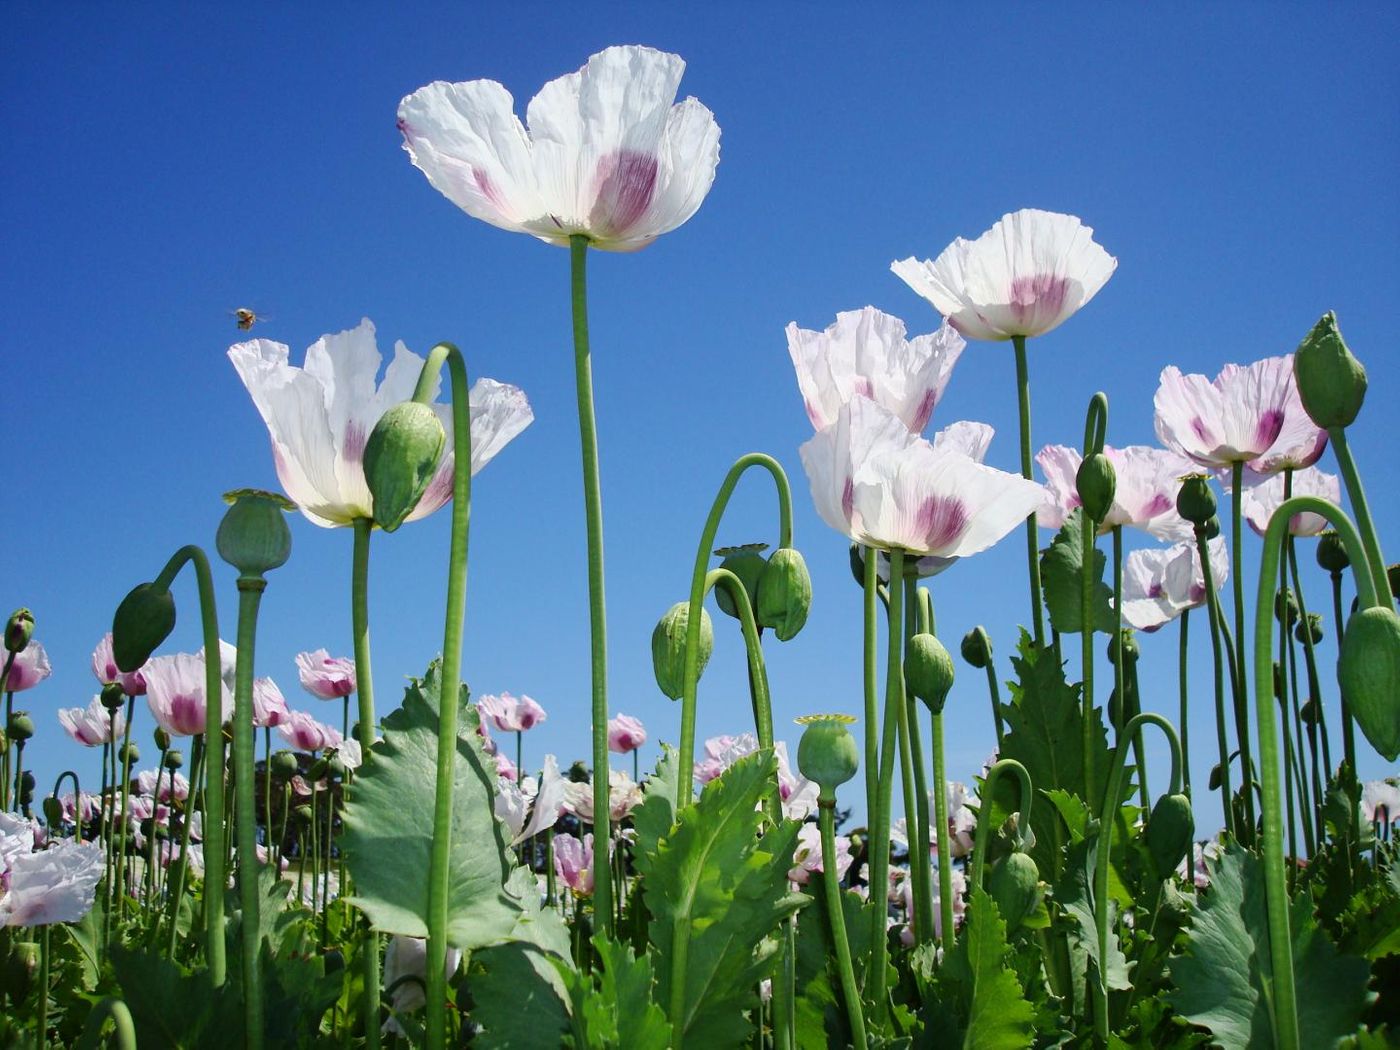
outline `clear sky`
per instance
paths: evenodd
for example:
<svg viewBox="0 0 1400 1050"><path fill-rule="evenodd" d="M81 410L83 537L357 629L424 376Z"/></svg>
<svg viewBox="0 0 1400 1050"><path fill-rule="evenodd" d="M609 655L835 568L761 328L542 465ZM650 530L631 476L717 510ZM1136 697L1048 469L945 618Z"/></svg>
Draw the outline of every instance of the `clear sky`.
<svg viewBox="0 0 1400 1050"><path fill-rule="evenodd" d="M809 627L793 642L766 646L780 737L803 712L860 709L859 595L847 568L846 542L815 515L796 448L811 435L787 357L783 326L825 327L837 311L875 304L927 332L938 318L887 269L893 258L934 256L956 236L976 237L1006 211L1028 206L1080 214L1120 265L1098 298L1058 331L1031 343L1035 443L1078 441L1091 393L1109 393L1111 443L1153 442L1151 399L1165 364L1200 373L1292 350L1322 312L1333 308L1372 380L1354 443L1391 560L1400 558L1393 423L1400 386L1395 326L1400 250L1400 14L1393 5L983 5L974 12L720 3L689 10L673 5L468 5L8 6L0 74L5 162L0 168L0 287L7 351L0 404L10 495L0 606L30 605L56 669L50 682L16 698L40 726L27 757L47 786L71 762L95 783L96 757L66 739L53 713L94 695L88 657L122 595L188 541L212 546L225 489L277 486L265 430L224 353L240 336L228 311L247 304L271 317L256 333L290 344L295 363L316 337L372 318L386 353L399 338L420 353L441 338L461 344L473 372L523 386L538 420L476 479L464 672L474 691L530 693L550 714L528 740L526 757L587 755L588 645L584 542L564 251L472 220L433 190L402 152L394 118L399 98L431 80L500 79L523 105L538 88L611 43L645 43L682 54L689 64L681 89L709 105L723 130L717 181L697 216L638 255L592 255L590 292L605 509L612 708L642 717L654 739L676 740L680 711L653 684L647 640L658 615L686 594L694 547L715 489L733 458L752 449L776 454L793 476L797 542L811 565L817 594ZM296 516L292 561L269 576L256 662L299 707L320 703L298 689L292 657L305 648L349 654L350 531L321 529ZM448 515L374 537L371 633L381 711L440 648ZM975 623L989 626L1003 673L1025 608L1024 550L1019 533L934 581L938 621L951 646ZM1008 344L971 344L931 426L978 418L998 428L989 462L1017 466L1013 361ZM701 685L701 737L750 725L738 624L721 617L715 658ZM962 663L949 708L949 776L969 779L994 742L983 681ZM1143 640L1145 706L1175 714L1176 628ZM720 542L776 540L772 494L755 481L741 488ZM1205 637L1197 633L1193 757L1198 784L1212 761ZM176 648L198 646L194 585L182 580ZM234 635L233 570L218 566L223 634ZM138 706L140 745L151 762L150 716ZM1311 570L1304 588L1321 607L1327 580ZM1388 772L1363 743L1363 774Z"/></svg>

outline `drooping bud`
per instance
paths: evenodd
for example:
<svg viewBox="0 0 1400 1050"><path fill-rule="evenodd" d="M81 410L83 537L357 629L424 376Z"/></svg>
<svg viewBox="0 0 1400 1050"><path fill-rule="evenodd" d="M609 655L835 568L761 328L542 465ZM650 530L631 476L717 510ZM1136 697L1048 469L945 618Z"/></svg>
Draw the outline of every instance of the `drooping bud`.
<svg viewBox="0 0 1400 1050"><path fill-rule="evenodd" d="M1377 606L1360 610L1351 617L1343 636L1338 668L1338 679L1352 715L1370 743L1387 761L1394 762L1400 755L1400 618L1392 607Z"/></svg>
<svg viewBox="0 0 1400 1050"><path fill-rule="evenodd" d="M1125 667L1130 667L1136 663L1140 655L1140 646L1136 639L1134 631L1130 628L1125 628L1117 635L1110 635L1107 650L1107 654L1110 664L1116 666L1120 652L1126 657Z"/></svg>
<svg viewBox="0 0 1400 1050"><path fill-rule="evenodd" d="M985 628L979 625L970 630L963 638L961 644L961 654L966 662L975 668L984 669L991 663L993 653L991 640Z"/></svg>
<svg viewBox="0 0 1400 1050"><path fill-rule="evenodd" d="M157 726L153 734L154 742L158 750L165 752L169 749L171 742L171 736L162 728Z"/></svg>
<svg viewBox="0 0 1400 1050"><path fill-rule="evenodd" d="M805 727L799 743L797 758L801 774L818 785L820 801L835 802L837 787L853 778L859 768L859 752L857 743L847 727L856 720L848 715L833 714L805 716L797 719L797 723Z"/></svg>
<svg viewBox="0 0 1400 1050"><path fill-rule="evenodd" d="M1198 526L1204 526L1216 513L1216 499L1206 474L1191 474L1182 478L1176 504L1178 513L1187 521Z"/></svg>
<svg viewBox="0 0 1400 1050"><path fill-rule="evenodd" d="M987 878L987 891L996 903L998 911L1006 923L1008 934L1018 928L1035 910L1039 903L1040 897L1038 869L1033 859L1025 852L1014 852L992 868Z"/></svg>
<svg viewBox="0 0 1400 1050"><path fill-rule="evenodd" d="M120 684L116 683L108 683L102 686L99 696L103 707L110 712L114 712L122 708L126 702L126 696Z"/></svg>
<svg viewBox="0 0 1400 1050"><path fill-rule="evenodd" d="M1367 386L1367 374L1363 365L1349 350L1338 328L1335 314L1329 311L1317 323L1299 346L1293 357L1293 371L1300 398L1308 415L1320 428L1348 427L1356 418L1363 404Z"/></svg>
<svg viewBox="0 0 1400 1050"><path fill-rule="evenodd" d="M1392 601L1396 596L1400 596L1400 562L1387 567L1386 575L1391 594Z"/></svg>
<svg viewBox="0 0 1400 1050"><path fill-rule="evenodd" d="M1309 612L1303 620L1299 621L1294 632L1296 640L1301 644L1317 646L1325 636L1322 617L1317 613Z"/></svg>
<svg viewBox="0 0 1400 1050"><path fill-rule="evenodd" d="M284 779L289 778L297 773L299 769L299 763L297 757L292 751L283 749L274 753L271 758L272 772L277 776Z"/></svg>
<svg viewBox="0 0 1400 1050"><path fill-rule="evenodd" d="M285 512L297 509L294 504L279 494L253 489L239 489L225 494L224 499L230 505L217 530L216 547L221 557L245 576L259 576L284 564L291 553L291 533L285 519Z"/></svg>
<svg viewBox="0 0 1400 1050"><path fill-rule="evenodd" d="M438 467L446 442L446 433L440 418L431 406L415 401L407 401L391 407L377 422L366 443L363 458L364 475L372 496L375 522L387 533L396 530L419 503Z"/></svg>
<svg viewBox="0 0 1400 1050"><path fill-rule="evenodd" d="M663 694L674 700L683 697L685 651L689 606L689 602L678 602L665 613L653 631L651 643L654 675ZM712 622L707 610L702 607L697 656L697 678L702 675L712 653L714 636Z"/></svg>
<svg viewBox="0 0 1400 1050"><path fill-rule="evenodd" d="M42 808L46 824L50 830L62 827L65 817L62 803L57 797L50 795L43 800Z"/></svg>
<svg viewBox="0 0 1400 1050"><path fill-rule="evenodd" d="M1116 471L1105 453L1099 452L1087 456L1082 460L1076 475L1076 486L1083 508L1090 519L1097 523L1103 522L1112 506L1116 490Z"/></svg>
<svg viewBox="0 0 1400 1050"><path fill-rule="evenodd" d="M1159 879L1168 879L1189 853L1194 833L1194 818L1189 799L1183 793L1161 795L1151 812L1146 829L1146 841Z"/></svg>
<svg viewBox="0 0 1400 1050"><path fill-rule="evenodd" d="M1316 559L1319 566L1325 571L1331 574L1341 574L1350 564L1350 559L1343 541L1337 532L1328 529L1320 535L1316 551Z"/></svg>
<svg viewBox="0 0 1400 1050"><path fill-rule="evenodd" d="M852 543L849 549L849 563L851 571L857 585L863 588L864 584L865 558L864 549L860 544Z"/></svg>
<svg viewBox="0 0 1400 1050"><path fill-rule="evenodd" d="M166 769L172 772L176 771L183 766L183 754L181 750L177 749L170 749L165 754L163 764Z"/></svg>
<svg viewBox="0 0 1400 1050"><path fill-rule="evenodd" d="M114 661L121 672L137 671L172 632L176 622L176 609L174 599L167 589L157 589L153 583L142 583L133 588L118 606L113 619L113 651Z"/></svg>
<svg viewBox="0 0 1400 1050"><path fill-rule="evenodd" d="M763 542L719 549L715 553L722 557L719 567L735 574L743 585L756 619L759 623L757 600L759 579L767 562L762 553L767 547ZM715 601L722 612L734 618L739 619L738 607L727 587L715 587Z"/></svg>
<svg viewBox="0 0 1400 1050"><path fill-rule="evenodd" d="M950 654L938 638L930 633L918 633L909 638L903 663L906 688L929 707L935 715L941 712L955 677L955 667Z"/></svg>
<svg viewBox="0 0 1400 1050"><path fill-rule="evenodd" d="M25 807L25 816L29 816L27 807L33 800L36 783L36 779L32 771L24 770L20 778L19 802Z"/></svg>
<svg viewBox="0 0 1400 1050"><path fill-rule="evenodd" d="M6 734L9 740L21 744L33 737L35 730L34 722L27 711L17 710L11 713L7 723Z"/></svg>
<svg viewBox="0 0 1400 1050"><path fill-rule="evenodd" d="M795 548L780 548L769 558L762 571L758 584L758 621L761 626L772 627L779 641L789 641L798 634L807 621L812 599L812 582L803 557Z"/></svg>
<svg viewBox="0 0 1400 1050"><path fill-rule="evenodd" d="M1202 527L1205 537L1208 541L1213 540L1221 535L1221 523L1218 516L1214 515Z"/></svg>
<svg viewBox="0 0 1400 1050"><path fill-rule="evenodd" d="M1310 697L1302 706L1300 710L1300 717L1304 724L1310 726L1315 726L1319 723L1320 715L1320 706L1315 697Z"/></svg>
<svg viewBox="0 0 1400 1050"><path fill-rule="evenodd" d="M1274 613L1276 621L1283 625L1285 614L1287 617L1287 626L1291 627L1298 621L1299 609L1296 599L1291 589L1286 588L1275 594Z"/></svg>
<svg viewBox="0 0 1400 1050"><path fill-rule="evenodd" d="M18 653L26 648L32 636L34 625L34 619L30 610L25 607L21 607L11 614L5 630L5 649L11 653Z"/></svg>
<svg viewBox="0 0 1400 1050"><path fill-rule="evenodd" d="M305 804L301 804L293 807L292 814L298 823L305 825L310 825L313 815L311 807Z"/></svg>

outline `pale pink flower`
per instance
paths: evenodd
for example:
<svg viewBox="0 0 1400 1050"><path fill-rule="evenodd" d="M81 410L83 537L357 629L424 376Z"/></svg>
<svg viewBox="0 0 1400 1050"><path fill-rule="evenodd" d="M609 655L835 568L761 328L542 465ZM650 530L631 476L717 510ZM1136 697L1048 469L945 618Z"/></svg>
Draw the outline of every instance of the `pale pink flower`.
<svg viewBox="0 0 1400 1050"><path fill-rule="evenodd" d="M529 821L518 833L515 842L521 841L554 826L560 817L567 811L572 803L569 781L561 775L556 757L549 753L544 759L542 775L535 795ZM587 812L591 814L591 785Z"/></svg>
<svg viewBox="0 0 1400 1050"><path fill-rule="evenodd" d="M883 549L900 548L916 556L961 557L987 550L1044 503L1044 489L1034 482L985 466L946 440L931 443L909 432L898 418L868 399L858 398L841 407L836 423L817 434L799 449L818 512L829 525L861 545Z"/></svg>
<svg viewBox="0 0 1400 1050"><path fill-rule="evenodd" d="M555 868L559 878L576 896L591 896L594 887L593 855L593 834L586 834L582 841L570 834L564 833L554 836Z"/></svg>
<svg viewBox="0 0 1400 1050"><path fill-rule="evenodd" d="M1197 890L1205 890L1209 884L1209 863L1217 860L1224 850L1218 840L1214 840L1193 842L1189 874L1188 870L1188 860L1184 857L1176 871L1177 875L1183 879L1190 878Z"/></svg>
<svg viewBox="0 0 1400 1050"><path fill-rule="evenodd" d="M294 658L298 667L301 685L314 696L326 700L343 698L355 693L357 686L354 659L343 657L331 657L325 648L299 654Z"/></svg>
<svg viewBox="0 0 1400 1050"><path fill-rule="evenodd" d="M1296 384L1291 355L1285 359L1288 363L1287 389L1283 406L1283 421L1278 435L1268 449L1261 456L1247 463L1248 469L1259 475L1272 475L1287 469L1299 470L1310 467L1317 462L1325 450L1328 439L1327 432L1315 424L1305 410Z"/></svg>
<svg viewBox="0 0 1400 1050"><path fill-rule="evenodd" d="M58 719L65 730L75 741L84 746L91 747L119 740L124 732L126 723L125 712L119 707L113 715L102 703L100 696L94 696L86 708L60 708L57 712Z"/></svg>
<svg viewBox="0 0 1400 1050"><path fill-rule="evenodd" d="M937 332L908 340L904 321L869 306L861 310L838 313L835 321L823 332L801 329L793 322L786 329L788 347L809 419L817 431L835 423L840 407L854 397L866 397L879 403L901 419L908 429L918 434L927 425L966 344L961 335L945 323Z"/></svg>
<svg viewBox="0 0 1400 1050"><path fill-rule="evenodd" d="M94 675L101 684L117 683L128 696L146 695L146 686L141 668L131 672L122 672L117 668L113 653L111 632L109 630L102 638L94 650L91 661Z"/></svg>
<svg viewBox="0 0 1400 1050"><path fill-rule="evenodd" d="M371 431L386 410L412 397L424 360L399 343L381 384L375 386L382 360L372 323L366 318L353 330L324 336L307 351L304 368L289 365L289 347L262 338L234 345L227 353L269 430L277 475L284 490L311 522L327 527L349 525L359 518L373 519L373 503L363 471L363 449ZM479 379L470 392L472 471L473 476L534 418L522 390L490 379ZM451 498L453 469L450 404L432 404L448 435L442 459L422 498L406 520L417 520L440 508ZM442 383L440 377L433 379L432 394L436 397Z"/></svg>
<svg viewBox="0 0 1400 1050"><path fill-rule="evenodd" d="M516 732L527 731L546 720L547 716L543 708L526 694L518 698L507 692L499 695L483 695L476 703L483 722L489 722L496 729L503 732Z"/></svg>
<svg viewBox="0 0 1400 1050"><path fill-rule="evenodd" d="M307 713L298 711L289 711L287 719L277 726L278 732L289 745L301 751L313 752L339 746L342 742L342 735L335 728L319 721Z"/></svg>
<svg viewBox="0 0 1400 1050"><path fill-rule="evenodd" d="M65 820L74 823L85 824L98 816L100 799L95 794L83 791L76 798L73 792L68 792L60 798Z"/></svg>
<svg viewBox="0 0 1400 1050"><path fill-rule="evenodd" d="M1092 239L1093 231L1075 216L1024 208L1005 216L975 241L958 238L933 261L917 261L911 257L891 264L891 270L937 309L965 338L1001 341L1017 336L1034 337L1053 330L1094 297L1113 273L1118 262Z"/></svg>
<svg viewBox="0 0 1400 1050"><path fill-rule="evenodd" d="M518 780L519 772L516 766L506 754L499 751L493 756L498 779L513 781Z"/></svg>
<svg viewBox="0 0 1400 1050"><path fill-rule="evenodd" d="M1292 357L1286 356L1265 359L1243 367L1227 364L1213 382L1200 374L1184 374L1173 365L1163 369L1154 399L1156 432L1160 440L1170 449L1205 467L1216 468L1252 461L1269 451L1282 434L1293 390Z"/></svg>
<svg viewBox="0 0 1400 1050"><path fill-rule="evenodd" d="M29 689L51 676L52 670L48 656L42 644L32 639L24 648L15 654L4 684L4 691L17 692ZM0 668L2 668L9 654L0 655Z"/></svg>
<svg viewBox="0 0 1400 1050"><path fill-rule="evenodd" d="M1150 548L1129 552L1124 561L1122 613L1124 622L1137 630L1154 631L1189 609L1200 607L1206 601L1205 580L1195 542L1183 542L1168 548ZM1229 560L1223 537L1208 541L1213 583L1218 591L1229 575Z"/></svg>
<svg viewBox="0 0 1400 1050"><path fill-rule="evenodd" d="M45 849L35 851L35 823L9 814L0 812L0 927L26 927L78 921L92 908L98 883L103 873L106 853L99 844L61 838Z"/></svg>
<svg viewBox="0 0 1400 1050"><path fill-rule="evenodd" d="M788 873L789 881L805 886L813 873L821 874L824 870L819 828L816 823L805 822L800 826L798 841L794 854L794 864ZM839 881L844 877L853 859L851 854L849 836L837 835L834 842L835 848L836 873Z"/></svg>
<svg viewBox="0 0 1400 1050"><path fill-rule="evenodd" d="M472 216L504 230L528 233L550 243L568 246L570 235L585 234L593 246L610 251L634 251L684 223L695 213L711 187L719 155L719 129L710 111L692 97L673 105L686 63L678 56L639 46L618 46L593 55L579 71L548 82L527 106L528 129L515 116L512 95L499 83L488 80L429 84L401 100L397 119L409 157L439 192Z"/></svg>
<svg viewBox="0 0 1400 1050"><path fill-rule="evenodd" d="M1245 519L1257 534L1263 536L1273 515L1283 503L1285 477L1282 472L1267 477L1259 475L1247 469L1244 473L1241 494L1241 509ZM1293 496L1316 496L1336 504L1340 503L1341 493L1339 477L1311 467L1293 472L1291 492ZM1331 525L1326 518L1311 512L1292 515L1288 528L1294 537L1315 537Z"/></svg>
<svg viewBox="0 0 1400 1050"><path fill-rule="evenodd" d="M629 816L634 808L641 803L643 796L641 789L625 772L618 770L609 770L609 809L611 822L617 823ZM592 824L594 820L593 784L590 780L586 782L566 782L564 788L565 797L564 809L585 823Z"/></svg>
<svg viewBox="0 0 1400 1050"><path fill-rule="evenodd" d="M1192 462L1170 451L1149 446L1128 446L1120 449L1105 445L1103 451L1115 470L1115 496L1099 531L1104 535L1117 526L1134 526L1164 540L1182 540L1194 538L1193 526L1177 514L1175 503L1182 477L1196 471ZM1038 513L1037 520L1042 527L1059 529L1072 511L1082 505L1077 489L1076 476L1082 461L1082 452L1069 446L1046 445L1035 457L1045 476L1047 500Z"/></svg>
<svg viewBox="0 0 1400 1050"><path fill-rule="evenodd" d="M819 788L815 783L792 770L785 741L777 741L773 748L777 759L780 796L784 816L788 819L802 821L815 812ZM704 744L706 757L695 765L694 780L697 790L719 776L736 761L759 750L758 739L751 733L746 732L735 736L721 736L708 739Z"/></svg>
<svg viewBox="0 0 1400 1050"><path fill-rule="evenodd" d="M202 654L179 653L174 655L154 657L146 664L143 672L146 680L148 705L157 723L173 738L205 733L206 710L205 687L205 663ZM232 711L232 695L227 683L221 680L220 711L225 722Z"/></svg>
<svg viewBox="0 0 1400 1050"><path fill-rule="evenodd" d="M904 877L899 888L900 899L909 922L901 932L901 940L906 945L913 945L916 931L913 889L913 879ZM955 928L961 926L965 915L967 884L966 876L961 868L953 867L951 878L952 907ZM936 865L929 865L930 889L933 901L934 936L940 939L943 937L940 874Z"/></svg>
<svg viewBox="0 0 1400 1050"><path fill-rule="evenodd" d="M413 1013L426 1005L424 980L427 968L427 943L424 939L395 934L391 936L385 951L383 981L385 989L394 988L392 995L392 1014L383 1027L384 1032L406 1037L406 1033L394 1015ZM445 962L445 972L449 978L457 969L461 959L461 950L448 946Z"/></svg>
<svg viewBox="0 0 1400 1050"><path fill-rule="evenodd" d="M619 713L616 717L608 720L608 744L610 751L620 754L626 754L637 750L646 743L647 734L642 722L634 717Z"/></svg>
<svg viewBox="0 0 1400 1050"><path fill-rule="evenodd" d="M253 710L253 726L261 728L273 728L290 718L290 711L281 690L269 676L254 679L252 691Z"/></svg>
<svg viewBox="0 0 1400 1050"><path fill-rule="evenodd" d="M1388 824L1400 821L1400 786L1385 780L1375 780L1362 785L1361 807L1364 818L1369 824L1381 819Z"/></svg>
<svg viewBox="0 0 1400 1050"><path fill-rule="evenodd" d="M145 795L155 795L159 780L159 800L167 802L172 799L183 800L188 799L189 785L187 778L178 772L152 770L139 771L136 779L138 792Z"/></svg>

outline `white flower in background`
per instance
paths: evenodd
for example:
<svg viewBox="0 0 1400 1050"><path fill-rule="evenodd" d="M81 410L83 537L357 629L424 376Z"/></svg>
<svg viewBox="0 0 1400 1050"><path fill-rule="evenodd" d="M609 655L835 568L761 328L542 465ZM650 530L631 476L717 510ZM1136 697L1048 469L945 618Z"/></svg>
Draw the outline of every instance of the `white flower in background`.
<svg viewBox="0 0 1400 1050"><path fill-rule="evenodd" d="M1361 807L1364 818L1369 824L1382 819L1387 825L1400 820L1400 786L1385 780L1368 781L1362 788Z"/></svg>
<svg viewBox="0 0 1400 1050"><path fill-rule="evenodd" d="M110 713L102 703L100 696L94 696L86 708L60 708L57 712L58 720L66 732L77 742L88 748L120 739L125 729L125 714L121 707Z"/></svg>
<svg viewBox="0 0 1400 1050"><path fill-rule="evenodd" d="M103 874L105 854L101 845L72 839L60 839L45 849L35 850L37 824L8 813L0 813L0 927L28 927L78 921L90 911L95 900L96 887Z"/></svg>
<svg viewBox="0 0 1400 1050"><path fill-rule="evenodd" d="M515 843L553 827L565 811L572 798L569 788L570 782L561 775L556 755L546 754L538 789L534 794L533 805L528 822L516 834ZM589 812L591 813L591 793L588 799Z"/></svg>
<svg viewBox="0 0 1400 1050"><path fill-rule="evenodd" d="M1267 530L1269 521L1284 501L1284 473L1277 473L1271 476L1263 476L1246 469L1242 477L1241 508L1243 516L1253 530L1262 537ZM1311 466L1292 473L1291 496L1316 496L1339 505L1341 498L1340 478ZM1327 519L1310 511L1291 516L1288 529L1294 537L1312 537L1331 527Z"/></svg>
<svg viewBox="0 0 1400 1050"><path fill-rule="evenodd" d="M147 689L147 702L152 715L163 730L173 737L189 736L205 732L206 709L205 682L206 667L202 652L194 654L184 653L154 657L143 668ZM227 680L221 680L220 700L221 722L226 722L232 714L232 692Z"/></svg>
<svg viewBox="0 0 1400 1050"><path fill-rule="evenodd" d="M617 46L593 55L579 71L548 82L528 104L525 127L515 115L513 98L503 85L491 80L429 84L400 101L398 123L408 155L436 189L470 215L505 230L529 233L552 244L568 245L571 234L585 234L596 248L633 252L690 219L711 188L719 156L719 129L710 111L693 98L673 104L686 63L679 56L640 46Z"/></svg>
<svg viewBox="0 0 1400 1050"><path fill-rule="evenodd" d="M625 772L618 770L609 770L609 798L610 818L615 823L625 818L643 799L642 789ZM565 782L564 791L566 800L563 808L585 823L594 824L593 787L591 779L585 782Z"/></svg>
<svg viewBox="0 0 1400 1050"><path fill-rule="evenodd" d="M1092 239L1093 231L1074 216L1032 209L1007 214L974 242L958 237L933 261L917 261L911 257L891 264L891 270L937 309L965 338L1003 342L1015 336L1035 337L1054 329L1092 299L1113 273L1118 262Z"/></svg>
<svg viewBox="0 0 1400 1050"><path fill-rule="evenodd" d="M819 874L824 871L819 827L816 823L806 822L800 826L797 846L794 852L794 865L788 872L789 881L805 886L813 873ZM843 835L834 836L836 871L838 881L844 877L853 859L850 849L850 837Z"/></svg>
<svg viewBox="0 0 1400 1050"><path fill-rule="evenodd" d="M1137 630L1154 631L1189 609L1200 607L1206 600L1204 575L1195 542L1183 542L1168 548L1154 548L1131 551L1124 560L1122 614L1125 622ZM1217 537L1208 542L1213 585L1219 590L1229 575L1229 558L1223 537Z"/></svg>
<svg viewBox="0 0 1400 1050"><path fill-rule="evenodd" d="M1185 540L1194 538L1193 527L1176 512L1176 500L1182 477L1197 470L1191 461L1173 452L1150 446L1128 446L1120 449L1105 445L1103 451L1115 471L1115 496L1099 531L1102 536L1117 526L1135 526L1162 540ZM1037 520L1042 527L1059 529L1072 511L1081 506L1076 479L1082 460L1081 451L1067 446L1046 445L1035 457L1045 476L1047 501L1038 513Z"/></svg>
<svg viewBox="0 0 1400 1050"><path fill-rule="evenodd" d="M350 525L357 518L373 518L373 503L363 472L363 452L370 432L386 410L412 397L424 360L399 342L381 383L375 386L382 360L372 323L366 318L353 330L324 336L307 350L304 368L291 366L288 346L263 339L233 345L227 353L268 428L278 477L283 489L309 520L326 527ZM534 416L522 390L483 377L470 390L472 474L478 473L502 448L531 422ZM443 506L451 498L453 469L451 406L433 403L448 435L443 457L421 500L406 520L418 520ZM441 376L434 377L433 397L438 396Z"/></svg>
<svg viewBox="0 0 1400 1050"><path fill-rule="evenodd" d="M946 323L936 332L908 339L904 321L869 306L860 310L837 313L836 320L822 332L800 329L794 321L786 327L788 347L808 416L814 428L820 430L834 423L841 406L856 396L872 399L897 415L910 431L918 433L927 425L966 344L962 337Z"/></svg>
<svg viewBox="0 0 1400 1050"><path fill-rule="evenodd" d="M391 1015L384 1025L382 1031L407 1038L406 1033L394 1015L412 1013L422 1008L426 1003L424 982L427 966L427 941L423 939L396 934L391 936L385 951L383 981L385 989L394 988L391 1004ZM445 971L449 978L456 970L461 960L461 950L449 946L446 953Z"/></svg>

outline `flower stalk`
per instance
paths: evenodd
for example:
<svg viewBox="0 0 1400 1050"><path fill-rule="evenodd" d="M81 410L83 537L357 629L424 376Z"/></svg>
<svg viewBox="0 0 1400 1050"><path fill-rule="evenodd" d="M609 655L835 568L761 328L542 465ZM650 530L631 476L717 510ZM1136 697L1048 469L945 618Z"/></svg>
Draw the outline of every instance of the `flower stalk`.
<svg viewBox="0 0 1400 1050"><path fill-rule="evenodd" d="M1012 338L1015 357L1018 398L1019 428L1022 478L1032 480L1032 450L1029 383L1025 336L1017 335ZM1031 621L1035 641L1038 647L1044 644L1043 608L1036 515L1032 512L1026 519L1027 552L1031 610Z"/></svg>
<svg viewBox="0 0 1400 1050"><path fill-rule="evenodd" d="M869 866L872 899L878 902L887 891L889 878L891 810L898 715L904 708L905 691L902 660L904 560L906 555L900 547L890 551L889 610L886 688L885 692L878 787L873 826L870 830ZM869 996L878 1011L886 1010L888 946L886 935L886 910L876 906L872 911L871 941L873 948L868 978Z"/></svg>

